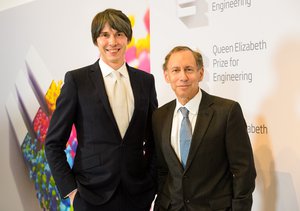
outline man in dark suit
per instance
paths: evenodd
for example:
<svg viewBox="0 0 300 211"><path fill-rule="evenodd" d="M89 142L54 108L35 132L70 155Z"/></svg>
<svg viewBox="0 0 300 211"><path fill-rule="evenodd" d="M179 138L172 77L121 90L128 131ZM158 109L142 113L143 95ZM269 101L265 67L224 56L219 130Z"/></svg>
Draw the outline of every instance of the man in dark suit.
<svg viewBox="0 0 300 211"><path fill-rule="evenodd" d="M65 81L58 99L56 109L53 114L47 135L45 147L47 159L61 197L69 197L75 211L83 210L88 211L100 210L105 211L148 211L154 198L155 192L155 169L153 165L153 150L154 146L152 138L151 119L153 110L157 109L157 101L153 75L126 65L125 54L126 48L132 37L132 30L130 21L127 16L118 10L108 9L94 16L91 28L93 41L100 51L100 59L91 65L65 73ZM78 145L72 170L68 164L64 150L74 123L77 133Z"/></svg>
<svg viewBox="0 0 300 211"><path fill-rule="evenodd" d="M252 204L252 192L254 191L256 174L251 145L247 131L247 127L239 104L234 101L210 95L199 88L199 83L203 78L204 71L201 53L196 52L185 46L177 46L167 55L163 66L165 79L171 86L176 95L177 99L170 102L156 110L153 114L152 121L157 158L158 178L158 193L155 205L155 211L211 211L215 210L222 211L250 211Z"/></svg>

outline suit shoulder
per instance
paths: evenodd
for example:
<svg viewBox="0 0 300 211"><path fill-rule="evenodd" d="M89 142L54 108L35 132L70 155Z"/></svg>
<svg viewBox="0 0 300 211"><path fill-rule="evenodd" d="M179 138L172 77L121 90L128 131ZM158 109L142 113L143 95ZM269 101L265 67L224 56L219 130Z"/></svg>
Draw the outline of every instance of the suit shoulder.
<svg viewBox="0 0 300 211"><path fill-rule="evenodd" d="M153 75L150 73L144 71L140 69L135 68L130 66L127 66L128 68L129 69L133 72L140 76L140 77L147 78L153 78Z"/></svg>
<svg viewBox="0 0 300 211"><path fill-rule="evenodd" d="M90 65L86 66L79 68L68 71L66 74L77 75L85 74L85 73L93 67L93 65Z"/></svg>
<svg viewBox="0 0 300 211"><path fill-rule="evenodd" d="M224 104L231 105L237 103L237 102L231 99L225 98L218 96L211 95L212 99L213 99L214 103L220 104Z"/></svg>
<svg viewBox="0 0 300 211"><path fill-rule="evenodd" d="M218 108L222 110L224 109L225 110L231 110L235 108L237 108L241 109L241 107L239 103L238 102L231 99L225 98L218 96L212 95L208 95L210 96L213 107Z"/></svg>
<svg viewBox="0 0 300 211"><path fill-rule="evenodd" d="M70 79L76 81L81 81L86 78L87 78L88 74L90 71L95 69L96 67L96 63L95 63L91 65L90 65L75 69L71 70L67 72L66 71L65 77L65 81Z"/></svg>
<svg viewBox="0 0 300 211"><path fill-rule="evenodd" d="M154 111L154 115L159 116L166 114L172 110L172 108L175 108L175 100L174 100L172 101L171 101L161 106Z"/></svg>

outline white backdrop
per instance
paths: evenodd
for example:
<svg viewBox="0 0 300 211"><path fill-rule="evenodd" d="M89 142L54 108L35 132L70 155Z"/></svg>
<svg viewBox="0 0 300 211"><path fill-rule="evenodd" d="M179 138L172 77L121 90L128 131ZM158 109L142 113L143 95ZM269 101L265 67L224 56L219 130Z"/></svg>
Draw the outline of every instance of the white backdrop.
<svg viewBox="0 0 300 211"><path fill-rule="evenodd" d="M168 51L176 45L188 45L194 49L198 49L204 55L205 71L205 80L199 85L210 93L240 101L247 122L253 148L258 176L256 182L253 210L258 211L298 211L300 200L300 135L299 131L300 117L300 1L294 0L281 1L277 0L243 0L239 1L229 0L167 0L161 1L155 0L150 2L151 20L151 62L152 72L155 76L159 99L162 104L174 98L174 94L164 81L161 66Z"/></svg>
<svg viewBox="0 0 300 211"><path fill-rule="evenodd" d="M257 186L254 195L254 211L300 211L300 201L300 149L298 128L300 121L300 12L300 0L276 0L214 0L153 0L147 1L135 0L125 1L121 0L107 1L92 0L85 2L77 0L37 0L17 7L0 11L0 20L1 35L0 44L0 69L1 73L0 84L0 132L1 136L0 159L1 171L0 188L0 210L40 210L35 194L33 184L29 179L19 147L18 139L23 135L24 122L18 121L17 132L13 130L12 122L9 122L7 106L11 95L15 95L16 84L22 88L27 86L21 82L25 66L24 62L37 57L33 56L38 53L38 61L42 61L43 72L40 76L40 81L48 81L43 77L45 72L56 81L63 79L64 73L68 70L90 64L97 59L98 53L90 38L90 24L93 17L97 12L107 7L122 9L127 14L134 14L136 18L135 36L143 37L138 28L144 28L142 19L146 9L150 4L151 46L151 71L155 76L158 95L160 105L174 98L173 92L164 81L161 66L167 52L176 45L187 45L202 52L205 62L205 78L201 85L209 93L237 100L241 103L248 126L254 153L258 176L256 182ZM31 93L23 92L30 100L25 102L29 110L34 111L38 103ZM249 48L254 45L255 49Z"/></svg>

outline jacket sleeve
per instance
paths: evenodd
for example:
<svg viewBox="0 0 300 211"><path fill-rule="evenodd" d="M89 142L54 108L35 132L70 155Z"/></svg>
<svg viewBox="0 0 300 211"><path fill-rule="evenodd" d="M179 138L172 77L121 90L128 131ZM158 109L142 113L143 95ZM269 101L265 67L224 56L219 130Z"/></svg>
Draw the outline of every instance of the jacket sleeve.
<svg viewBox="0 0 300 211"><path fill-rule="evenodd" d="M152 119L153 132L155 147L155 161L157 172L156 171L157 183L157 193L159 193L161 192L166 181L166 180L168 173L168 167L164 158L164 156L161 150L161 143L162 141L160 137L161 137L161 133L158 131L161 131L161 122L162 120L160 116L159 117L159 112L154 112Z"/></svg>
<svg viewBox="0 0 300 211"><path fill-rule="evenodd" d="M152 177L155 181L156 179L156 171L155 152L155 147L152 129L152 116L153 112L157 109L158 105L157 97L154 80L154 78L152 75L151 80L150 99L150 110L148 119L150 127L150 131L151 143L150 141L151 145L150 147L149 145L151 157L150 164L150 173Z"/></svg>
<svg viewBox="0 0 300 211"><path fill-rule="evenodd" d="M62 198L66 196L77 187L75 179L71 169L67 161L65 152L66 144L69 138L71 131L73 123L74 123L77 99L77 90L74 81L72 77L71 72L67 72L65 76L64 84L61 90L61 93L57 100L56 107L51 119L47 134L45 143L45 147L46 157L50 167L50 169Z"/></svg>
<svg viewBox="0 0 300 211"><path fill-rule="evenodd" d="M230 109L227 121L226 136L226 148L228 157L230 164L230 169L232 173L233 177L233 192L232 207L232 211L250 211L252 206L252 194L254 190L255 186L256 171L255 168L252 149L249 137L247 130L247 126L240 106L239 104L235 102Z"/></svg>

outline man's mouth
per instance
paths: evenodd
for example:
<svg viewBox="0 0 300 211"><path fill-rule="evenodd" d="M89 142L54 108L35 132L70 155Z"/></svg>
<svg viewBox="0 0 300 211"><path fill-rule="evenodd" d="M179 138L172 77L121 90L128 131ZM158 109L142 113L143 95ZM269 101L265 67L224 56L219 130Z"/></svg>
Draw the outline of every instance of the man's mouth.
<svg viewBox="0 0 300 211"><path fill-rule="evenodd" d="M178 85L179 88L185 88L190 86L187 84L185 85Z"/></svg>
<svg viewBox="0 0 300 211"><path fill-rule="evenodd" d="M106 49L107 52L111 53L115 53L119 52L120 49Z"/></svg>

